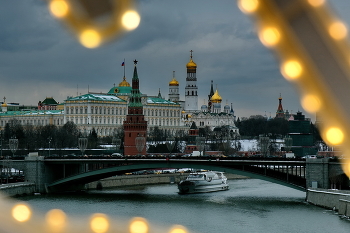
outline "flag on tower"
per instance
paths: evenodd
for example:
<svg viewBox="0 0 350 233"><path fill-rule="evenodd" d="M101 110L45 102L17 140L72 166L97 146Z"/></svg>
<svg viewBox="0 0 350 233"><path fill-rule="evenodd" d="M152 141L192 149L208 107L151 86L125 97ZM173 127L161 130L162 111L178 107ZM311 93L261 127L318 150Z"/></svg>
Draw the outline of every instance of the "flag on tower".
<svg viewBox="0 0 350 233"><path fill-rule="evenodd" d="M125 62L122 62L121 66L124 66L125 64Z"/></svg>

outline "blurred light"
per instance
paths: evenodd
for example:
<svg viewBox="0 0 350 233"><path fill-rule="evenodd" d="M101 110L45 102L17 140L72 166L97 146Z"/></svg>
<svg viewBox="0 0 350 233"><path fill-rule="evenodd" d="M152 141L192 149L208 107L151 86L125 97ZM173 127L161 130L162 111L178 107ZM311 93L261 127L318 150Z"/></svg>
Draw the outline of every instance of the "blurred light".
<svg viewBox="0 0 350 233"><path fill-rule="evenodd" d="M132 221L130 225L130 233L147 233L148 231L148 225L146 221L142 218L136 218L133 220Z"/></svg>
<svg viewBox="0 0 350 233"><path fill-rule="evenodd" d="M259 5L259 4L258 0L239 0L238 3L238 5L241 10L242 11L246 13L252 13L256 11Z"/></svg>
<svg viewBox="0 0 350 233"><path fill-rule="evenodd" d="M140 20L140 15L135 11L128 11L124 13L122 17L122 23L125 28L125 29L129 30L133 30L137 28L139 26Z"/></svg>
<svg viewBox="0 0 350 233"><path fill-rule="evenodd" d="M68 12L69 7L68 6L67 2L64 0L52 0L49 5L49 8L52 14L56 17L61 18L66 16Z"/></svg>
<svg viewBox="0 0 350 233"><path fill-rule="evenodd" d="M180 225L177 225L173 227L169 233L187 233L187 231L184 227Z"/></svg>
<svg viewBox="0 0 350 233"><path fill-rule="evenodd" d="M94 214L91 219L90 224L91 230L96 233L104 233L108 231L109 227L109 223L107 218L106 215L102 214Z"/></svg>
<svg viewBox="0 0 350 233"><path fill-rule="evenodd" d="M101 37L97 31L96 30L88 29L86 30L84 30L80 35L79 40L80 38L80 43L84 46L88 48L95 48L99 46L101 42Z"/></svg>
<svg viewBox="0 0 350 233"><path fill-rule="evenodd" d="M302 107L307 111L311 113L315 113L316 112L320 109L321 105L321 102L317 96L310 94L305 96L304 96L301 101Z"/></svg>
<svg viewBox="0 0 350 233"><path fill-rule="evenodd" d="M261 32L259 36L260 39L263 44L268 47L276 45L280 40L280 34L278 30L274 27L267 27L269 28L264 28Z"/></svg>
<svg viewBox="0 0 350 233"><path fill-rule="evenodd" d="M28 206L27 206L23 204L17 204L12 210L12 215L14 219L20 222L24 222L28 220L30 220L29 219L31 215L31 211Z"/></svg>
<svg viewBox="0 0 350 233"><path fill-rule="evenodd" d="M285 78L293 80L299 78L302 72L302 67L298 61L294 60L290 60L288 61L287 61L282 64L281 71Z"/></svg>
<svg viewBox="0 0 350 233"><path fill-rule="evenodd" d="M333 39L338 40L344 39L347 35L347 29L345 25L341 22L337 21L339 22L332 23L329 27L328 32L329 30L329 33Z"/></svg>
<svg viewBox="0 0 350 233"><path fill-rule="evenodd" d="M343 134L342 130L336 127L332 127L326 131L326 138L331 144L336 145L341 144L343 142L344 138L344 134Z"/></svg>
<svg viewBox="0 0 350 233"><path fill-rule="evenodd" d="M311 6L316 7L318 7L324 4L325 2L325 0L308 0L308 2Z"/></svg>
<svg viewBox="0 0 350 233"><path fill-rule="evenodd" d="M57 209L53 209L48 212L47 211L46 217L46 221L52 230L56 230L59 231L65 226L66 222L66 217L65 213L61 210Z"/></svg>

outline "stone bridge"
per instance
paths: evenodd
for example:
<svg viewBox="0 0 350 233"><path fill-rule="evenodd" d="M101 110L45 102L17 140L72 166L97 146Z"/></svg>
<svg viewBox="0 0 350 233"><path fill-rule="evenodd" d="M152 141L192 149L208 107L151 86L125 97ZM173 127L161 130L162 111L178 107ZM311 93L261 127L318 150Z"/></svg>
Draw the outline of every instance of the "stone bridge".
<svg viewBox="0 0 350 233"><path fill-rule="evenodd" d="M294 160L215 160L199 158L197 159L105 159L46 159L40 156L28 157L24 160L12 162L13 167L24 171L26 181L36 183L36 192L54 192L78 190L84 189L85 184L105 178L126 173L140 170L172 168L176 169L181 168L187 168L213 170L236 174L258 179L260 179L305 191L309 187L330 188L332 177L343 176L344 173L339 162L332 162L328 159L311 159L298 161Z"/></svg>

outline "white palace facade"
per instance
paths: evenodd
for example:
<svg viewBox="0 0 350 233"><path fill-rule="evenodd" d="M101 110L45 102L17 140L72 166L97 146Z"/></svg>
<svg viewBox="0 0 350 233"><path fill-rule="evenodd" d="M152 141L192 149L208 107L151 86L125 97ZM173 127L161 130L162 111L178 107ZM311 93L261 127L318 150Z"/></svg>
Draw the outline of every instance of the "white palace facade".
<svg viewBox="0 0 350 233"><path fill-rule="evenodd" d="M40 102L37 109L17 109L12 107L4 101L1 106L0 117L0 130L4 129L5 125L12 119L17 119L23 126L28 125L38 126L52 124L57 126L61 126L70 121L74 122L80 130L88 132L94 128L99 136L112 136L117 129L121 127L126 118L129 99L131 91L131 87L124 74L123 79L118 86L114 86L106 93L89 93L74 97L67 98L63 103L53 107L55 101L50 98ZM192 59L192 50L191 53L190 62L186 65L187 73L185 92L185 101L180 101L179 84L174 75L172 79L169 83L169 99L163 98L159 90L158 96L148 96L142 93L142 100L145 119L148 124L148 130L156 126L166 130L175 135L177 131L183 131L187 132L193 121L199 128L207 126L214 128L218 126L228 125L233 128L238 135L239 133L234 123L235 118L232 106L225 105L223 111L221 109L221 98L217 91L213 93L213 82L211 85L211 92L208 96L208 105L204 105L198 111L198 91L196 73L197 66ZM49 107L44 104L50 103Z"/></svg>

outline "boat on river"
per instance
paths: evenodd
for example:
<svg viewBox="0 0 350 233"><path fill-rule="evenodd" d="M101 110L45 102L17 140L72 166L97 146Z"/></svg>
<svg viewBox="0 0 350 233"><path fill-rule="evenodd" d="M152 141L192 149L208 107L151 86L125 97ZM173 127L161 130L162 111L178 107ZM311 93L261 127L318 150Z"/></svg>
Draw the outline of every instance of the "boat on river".
<svg viewBox="0 0 350 233"><path fill-rule="evenodd" d="M223 172L209 171L205 171L207 172L202 172L190 173L188 177L184 180L180 181L178 185L179 193L180 194L202 193L209 192L220 191L224 191L229 189L229 185L227 183L227 179Z"/></svg>

